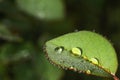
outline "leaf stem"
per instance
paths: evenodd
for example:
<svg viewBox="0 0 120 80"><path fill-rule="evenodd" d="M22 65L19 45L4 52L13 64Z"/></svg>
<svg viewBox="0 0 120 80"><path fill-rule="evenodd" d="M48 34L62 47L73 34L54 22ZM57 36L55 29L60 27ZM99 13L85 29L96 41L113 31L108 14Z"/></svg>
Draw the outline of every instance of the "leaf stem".
<svg viewBox="0 0 120 80"><path fill-rule="evenodd" d="M114 80L120 80L117 76L113 76Z"/></svg>

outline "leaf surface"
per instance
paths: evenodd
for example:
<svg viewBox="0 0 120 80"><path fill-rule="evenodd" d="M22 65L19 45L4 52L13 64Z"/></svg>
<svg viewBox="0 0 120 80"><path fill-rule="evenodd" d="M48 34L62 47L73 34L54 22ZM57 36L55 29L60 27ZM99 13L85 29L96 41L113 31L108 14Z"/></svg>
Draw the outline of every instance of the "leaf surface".
<svg viewBox="0 0 120 80"><path fill-rule="evenodd" d="M105 77L112 77L112 75L115 75L117 68L118 64L116 56L116 53L110 42L100 35L96 33L88 31L78 31L80 32L75 32L67 34L64 35L46 42L46 45L45 50L50 61L55 64L64 68L65 68L76 71L81 72L81 71L86 73L89 74ZM73 47L74 48L80 49L81 53L81 55L78 53L80 52L74 49L73 51ZM75 52L80 55L73 54Z"/></svg>

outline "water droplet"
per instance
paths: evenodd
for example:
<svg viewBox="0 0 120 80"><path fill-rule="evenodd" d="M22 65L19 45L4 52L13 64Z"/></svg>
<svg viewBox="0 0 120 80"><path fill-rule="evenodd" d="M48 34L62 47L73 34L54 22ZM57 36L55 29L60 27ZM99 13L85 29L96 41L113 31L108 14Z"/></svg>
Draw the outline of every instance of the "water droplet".
<svg viewBox="0 0 120 80"><path fill-rule="evenodd" d="M77 47L74 47L74 49L73 47L71 51L73 52L71 53L77 56L81 56L82 52L81 48Z"/></svg>
<svg viewBox="0 0 120 80"><path fill-rule="evenodd" d="M69 69L70 70L77 71L77 70L74 66L70 66Z"/></svg>
<svg viewBox="0 0 120 80"><path fill-rule="evenodd" d="M68 69L73 70L74 70L74 67L72 66Z"/></svg>
<svg viewBox="0 0 120 80"><path fill-rule="evenodd" d="M91 72L92 71L88 70L87 69L86 74L91 74Z"/></svg>
<svg viewBox="0 0 120 80"><path fill-rule="evenodd" d="M64 47L60 46L61 47L56 47L55 50L58 54L62 53L64 49Z"/></svg>
<svg viewBox="0 0 120 80"><path fill-rule="evenodd" d="M91 58L90 60L93 64L97 64L98 66L99 62L97 58Z"/></svg>
<svg viewBox="0 0 120 80"><path fill-rule="evenodd" d="M84 59L88 59L87 56L83 56Z"/></svg>

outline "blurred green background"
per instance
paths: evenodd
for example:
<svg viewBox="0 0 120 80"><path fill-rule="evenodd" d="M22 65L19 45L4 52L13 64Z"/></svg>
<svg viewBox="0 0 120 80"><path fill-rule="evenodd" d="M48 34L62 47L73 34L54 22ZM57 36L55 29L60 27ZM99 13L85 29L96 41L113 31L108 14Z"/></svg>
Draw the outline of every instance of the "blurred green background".
<svg viewBox="0 0 120 80"><path fill-rule="evenodd" d="M45 52L44 54L43 49L44 44L46 41L66 33L83 30L87 30L94 31L101 34L111 41L117 53L119 64L120 62L120 9L120 0L0 0L0 80L105 80L105 79L98 77L94 76L86 75L82 73L77 73L72 71L66 70L64 70L53 65L49 63L45 56ZM119 67L116 75L120 78L120 67Z"/></svg>

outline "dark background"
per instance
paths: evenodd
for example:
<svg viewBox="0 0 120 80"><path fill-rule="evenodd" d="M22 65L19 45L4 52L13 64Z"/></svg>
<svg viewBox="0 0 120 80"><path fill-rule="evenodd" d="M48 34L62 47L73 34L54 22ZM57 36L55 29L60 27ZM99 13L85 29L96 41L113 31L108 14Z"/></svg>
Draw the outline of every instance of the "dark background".
<svg viewBox="0 0 120 80"><path fill-rule="evenodd" d="M46 41L66 33L77 31L84 30L94 31L104 36L109 40L110 40L114 47L117 53L118 61L120 64L120 9L120 0L0 0L0 80L107 80L102 78L94 76L87 75L80 73L80 74L75 72L61 69L55 66L51 65L45 57L45 53L43 52L43 48L44 44ZM41 5L46 5L45 1L46 3L47 1L47 5L52 4L53 7L51 8L50 9L51 5L43 7L46 10L40 11ZM44 15L44 12L50 15L48 17L46 16L42 17L37 15L39 13L43 13ZM119 67L116 74L119 78L120 76L120 69ZM62 9L58 6L62 6ZM58 17L54 16L56 15L60 16Z"/></svg>

